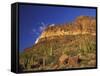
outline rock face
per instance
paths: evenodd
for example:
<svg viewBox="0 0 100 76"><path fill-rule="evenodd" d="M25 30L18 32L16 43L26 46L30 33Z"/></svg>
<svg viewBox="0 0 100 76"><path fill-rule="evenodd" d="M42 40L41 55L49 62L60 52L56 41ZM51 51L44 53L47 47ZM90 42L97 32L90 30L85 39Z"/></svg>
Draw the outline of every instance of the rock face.
<svg viewBox="0 0 100 76"><path fill-rule="evenodd" d="M36 43L38 43L40 40L46 38L44 39L52 38L52 39L56 36L72 35L87 34L95 35L96 27L96 22L95 18L87 16L81 16L77 17L72 23L65 24L67 23L63 24L60 24L54 25L54 23L52 27L51 25L49 26L43 31L38 40Z"/></svg>

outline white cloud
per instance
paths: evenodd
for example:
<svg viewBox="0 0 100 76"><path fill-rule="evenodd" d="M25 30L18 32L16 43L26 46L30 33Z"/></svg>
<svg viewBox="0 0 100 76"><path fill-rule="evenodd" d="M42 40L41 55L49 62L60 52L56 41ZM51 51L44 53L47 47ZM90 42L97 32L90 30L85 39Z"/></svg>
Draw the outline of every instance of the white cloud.
<svg viewBox="0 0 100 76"><path fill-rule="evenodd" d="M39 35L40 34L39 31L35 30L37 29L32 29L32 34Z"/></svg>
<svg viewBox="0 0 100 76"><path fill-rule="evenodd" d="M44 22L41 22L42 25L45 26Z"/></svg>
<svg viewBox="0 0 100 76"><path fill-rule="evenodd" d="M52 25L48 25L51 26L55 26L55 24L50 24Z"/></svg>
<svg viewBox="0 0 100 76"><path fill-rule="evenodd" d="M45 25L42 21L41 24L41 25L37 30L35 29L32 30L34 34L38 35L39 37L38 36L35 42L35 44L39 42L38 41L40 38L39 34L45 30L46 26L46 23Z"/></svg>
<svg viewBox="0 0 100 76"><path fill-rule="evenodd" d="M41 23L41 26L39 27L40 31L41 31L45 30L46 26L47 25L42 22Z"/></svg>
<svg viewBox="0 0 100 76"><path fill-rule="evenodd" d="M32 29L32 32L36 32L36 29Z"/></svg>
<svg viewBox="0 0 100 76"><path fill-rule="evenodd" d="M42 31L45 29L45 26L41 26L39 27L41 32Z"/></svg>

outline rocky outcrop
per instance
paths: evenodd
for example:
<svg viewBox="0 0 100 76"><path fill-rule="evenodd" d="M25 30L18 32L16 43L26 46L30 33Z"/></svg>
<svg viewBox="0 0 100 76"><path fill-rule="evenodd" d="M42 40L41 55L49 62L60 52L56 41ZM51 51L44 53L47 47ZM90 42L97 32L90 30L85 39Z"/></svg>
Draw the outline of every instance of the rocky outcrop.
<svg viewBox="0 0 100 76"><path fill-rule="evenodd" d="M36 43L40 42L38 41L44 38L46 39L47 38L55 38L53 37L57 36L61 37L59 36L71 35L86 34L95 35L96 27L96 21L94 17L84 16L80 16L76 18L72 23L67 23L69 24L65 23L67 24L53 24L53 26L51 26L51 25L46 28L42 33L36 42Z"/></svg>

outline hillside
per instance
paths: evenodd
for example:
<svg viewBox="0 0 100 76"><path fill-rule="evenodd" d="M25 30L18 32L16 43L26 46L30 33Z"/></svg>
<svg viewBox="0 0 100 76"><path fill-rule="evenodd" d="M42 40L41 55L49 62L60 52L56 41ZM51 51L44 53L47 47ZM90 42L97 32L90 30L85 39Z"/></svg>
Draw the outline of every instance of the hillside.
<svg viewBox="0 0 100 76"><path fill-rule="evenodd" d="M53 26L49 26L42 32L40 36L37 40L36 44L32 45L34 46L29 48L27 47L24 52L20 53L20 69L21 71L25 71L32 70L30 71L43 70L48 70L61 69L78 68L91 67L95 67L96 65L96 19L94 17L84 16L78 16L74 21L70 23L58 24L54 24Z"/></svg>

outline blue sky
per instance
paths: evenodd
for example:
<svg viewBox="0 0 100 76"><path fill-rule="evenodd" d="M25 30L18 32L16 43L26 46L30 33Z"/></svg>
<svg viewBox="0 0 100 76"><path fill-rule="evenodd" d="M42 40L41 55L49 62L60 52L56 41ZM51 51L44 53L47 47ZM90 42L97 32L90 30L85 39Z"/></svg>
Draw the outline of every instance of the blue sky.
<svg viewBox="0 0 100 76"><path fill-rule="evenodd" d="M95 18L96 14L96 9L92 8L80 8L64 7L57 7L49 6L29 5L20 5L19 8L19 50L22 51L26 48L31 47L33 46L36 40L39 36L45 27L46 27L50 24L61 24L65 23L69 22L67 23L71 22L78 16L84 15L85 16L94 16Z"/></svg>

